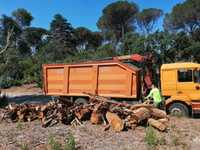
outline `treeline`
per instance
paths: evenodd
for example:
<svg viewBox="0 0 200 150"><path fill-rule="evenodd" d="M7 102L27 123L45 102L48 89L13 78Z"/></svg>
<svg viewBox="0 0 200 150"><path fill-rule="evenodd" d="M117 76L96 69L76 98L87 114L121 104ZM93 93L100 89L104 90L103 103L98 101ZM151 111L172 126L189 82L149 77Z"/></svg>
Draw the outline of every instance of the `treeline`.
<svg viewBox="0 0 200 150"><path fill-rule="evenodd" d="M118 1L110 4L103 9L102 15L97 22L97 25L100 31L94 32L84 27L74 28L66 18L59 14L55 15L50 24L49 30L31 26L31 23L34 18L31 13L26 10L21 8L14 10L11 16L2 15L0 19L0 87L4 88L25 83L30 83L35 82L41 85L41 80L42 72L41 66L45 63L54 63L75 62L83 60L94 59L105 57L128 54L135 53L143 54L150 52L154 55L156 67L163 63L182 61L200 61L200 0L186 0L185 2L175 5L170 14L164 14L162 10L155 8L150 8L142 10L141 11L136 3L127 1ZM158 20L162 17L164 18L162 31L158 31Z"/></svg>

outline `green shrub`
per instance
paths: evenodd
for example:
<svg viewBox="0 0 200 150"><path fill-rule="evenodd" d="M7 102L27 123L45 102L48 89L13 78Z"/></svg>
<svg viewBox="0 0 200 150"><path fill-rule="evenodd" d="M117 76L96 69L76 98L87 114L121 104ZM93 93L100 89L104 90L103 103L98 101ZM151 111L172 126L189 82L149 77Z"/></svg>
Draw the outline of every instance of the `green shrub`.
<svg viewBox="0 0 200 150"><path fill-rule="evenodd" d="M75 150L75 140L74 136L70 133L68 137L67 136L66 144L64 146L64 150Z"/></svg>
<svg viewBox="0 0 200 150"><path fill-rule="evenodd" d="M28 144L24 143L20 145L20 149L23 150L28 150Z"/></svg>
<svg viewBox="0 0 200 150"><path fill-rule="evenodd" d="M18 86L22 84L22 81L20 80L15 80L11 78L4 76L0 76L0 88L8 88L12 86Z"/></svg>
<svg viewBox="0 0 200 150"><path fill-rule="evenodd" d="M16 127L17 129L22 130L23 128L23 123L22 125L21 121L18 121Z"/></svg>
<svg viewBox="0 0 200 150"><path fill-rule="evenodd" d="M61 144L55 140L54 136L52 135L50 135L48 139L48 144L50 145L51 149L52 150L61 150L62 148Z"/></svg>
<svg viewBox="0 0 200 150"><path fill-rule="evenodd" d="M152 127L150 126L146 128L146 130L145 141L150 148L154 148L158 143L158 138L156 134L155 129Z"/></svg>

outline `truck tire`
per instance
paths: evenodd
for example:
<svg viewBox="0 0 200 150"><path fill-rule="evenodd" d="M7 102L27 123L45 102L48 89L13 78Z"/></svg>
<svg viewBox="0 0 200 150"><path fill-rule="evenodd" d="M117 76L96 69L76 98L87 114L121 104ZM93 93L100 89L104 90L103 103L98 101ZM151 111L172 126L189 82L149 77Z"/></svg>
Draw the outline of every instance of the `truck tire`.
<svg viewBox="0 0 200 150"><path fill-rule="evenodd" d="M88 102L86 98L79 97L79 99L78 97L75 101L75 104L88 104Z"/></svg>
<svg viewBox="0 0 200 150"><path fill-rule="evenodd" d="M189 110L187 106L181 103L174 103L171 105L170 106L168 110L171 115L178 116L182 116L189 117Z"/></svg>

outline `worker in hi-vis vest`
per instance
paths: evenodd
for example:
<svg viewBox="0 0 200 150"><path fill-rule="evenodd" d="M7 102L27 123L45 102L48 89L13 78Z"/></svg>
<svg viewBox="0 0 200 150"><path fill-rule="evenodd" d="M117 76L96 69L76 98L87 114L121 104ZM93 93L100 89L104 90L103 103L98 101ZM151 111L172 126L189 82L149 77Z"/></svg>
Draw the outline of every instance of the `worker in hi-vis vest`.
<svg viewBox="0 0 200 150"><path fill-rule="evenodd" d="M160 107L159 106L162 101L162 99L160 91L155 85L152 85L151 87L151 91L150 92L146 98L146 99L153 98L153 102L156 107Z"/></svg>

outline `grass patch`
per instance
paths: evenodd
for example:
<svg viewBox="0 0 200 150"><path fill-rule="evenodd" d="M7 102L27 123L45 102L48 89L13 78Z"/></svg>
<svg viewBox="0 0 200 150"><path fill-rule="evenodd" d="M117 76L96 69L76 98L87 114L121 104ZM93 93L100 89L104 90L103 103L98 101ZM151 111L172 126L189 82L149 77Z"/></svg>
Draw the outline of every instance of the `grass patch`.
<svg viewBox="0 0 200 150"><path fill-rule="evenodd" d="M179 138L178 137L174 135L174 137L173 135L171 139L172 139L171 143L172 141L172 145L176 146L180 144Z"/></svg>
<svg viewBox="0 0 200 150"><path fill-rule="evenodd" d="M171 126L172 129L175 129L176 127L175 123L174 125L173 123Z"/></svg>
<svg viewBox="0 0 200 150"><path fill-rule="evenodd" d="M70 133L66 140L66 142L64 146L64 150L75 150L75 140L74 136Z"/></svg>
<svg viewBox="0 0 200 150"><path fill-rule="evenodd" d="M16 127L17 129L22 130L23 129L23 125L22 124L20 121L18 121Z"/></svg>
<svg viewBox="0 0 200 150"><path fill-rule="evenodd" d="M52 150L61 150L62 148L61 144L60 143L56 141L55 137L52 135L51 134L48 138L48 144L50 145L51 149Z"/></svg>
<svg viewBox="0 0 200 150"><path fill-rule="evenodd" d="M167 142L164 136L162 136L159 140L159 142L158 140L159 145L166 145Z"/></svg>
<svg viewBox="0 0 200 150"><path fill-rule="evenodd" d="M148 148L155 148L157 145L159 140L156 133L155 129L152 127L150 126L146 128L145 140L146 144L147 142Z"/></svg>
<svg viewBox="0 0 200 150"><path fill-rule="evenodd" d="M28 148L28 144L24 143L20 145L20 150L30 150Z"/></svg>

